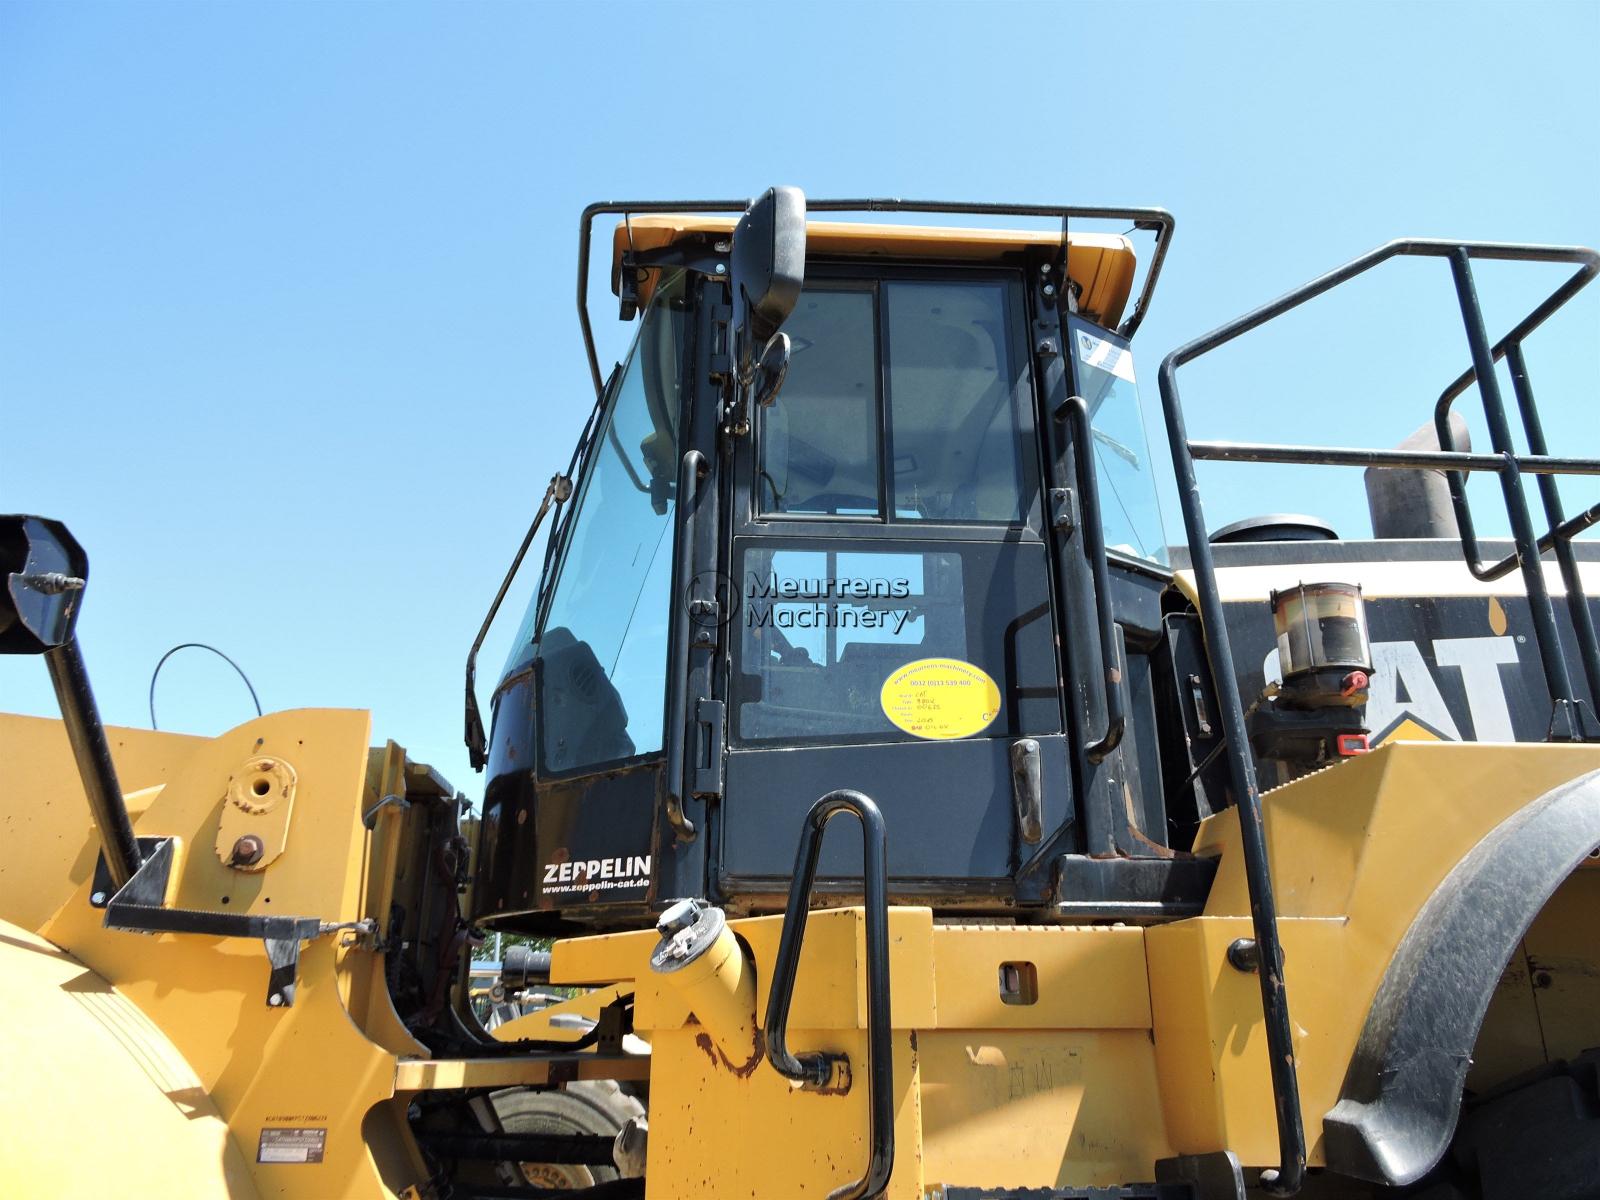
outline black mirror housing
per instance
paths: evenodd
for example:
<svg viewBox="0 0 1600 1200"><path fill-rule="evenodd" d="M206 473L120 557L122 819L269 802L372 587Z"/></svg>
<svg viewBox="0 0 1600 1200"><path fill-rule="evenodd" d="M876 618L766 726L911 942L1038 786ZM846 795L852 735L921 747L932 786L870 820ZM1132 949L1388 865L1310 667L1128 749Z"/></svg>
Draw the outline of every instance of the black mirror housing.
<svg viewBox="0 0 1600 1200"><path fill-rule="evenodd" d="M87 573L87 555L61 522L30 515L0 515L0 654L42 654L71 640Z"/></svg>
<svg viewBox="0 0 1600 1200"><path fill-rule="evenodd" d="M797 187L781 186L768 189L749 206L736 225L732 241L731 268L737 364L740 379L748 379L758 356L795 307L803 285L806 253L806 207L804 193Z"/></svg>

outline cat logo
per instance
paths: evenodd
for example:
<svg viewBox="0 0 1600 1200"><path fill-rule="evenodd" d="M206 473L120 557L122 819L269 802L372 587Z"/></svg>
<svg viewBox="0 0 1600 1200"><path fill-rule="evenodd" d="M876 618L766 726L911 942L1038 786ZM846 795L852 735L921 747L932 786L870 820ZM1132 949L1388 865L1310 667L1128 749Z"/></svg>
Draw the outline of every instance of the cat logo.
<svg viewBox="0 0 1600 1200"><path fill-rule="evenodd" d="M1434 639L1429 643L1434 665L1440 670L1458 670L1466 701L1466 713L1453 713L1417 641L1374 641L1371 645L1374 668L1366 714L1372 746L1400 740L1507 742L1516 740L1502 667L1519 667L1518 638L1509 636ZM1268 682L1281 681L1276 648L1266 656L1262 669ZM1461 717L1467 718L1467 731L1463 733Z"/></svg>

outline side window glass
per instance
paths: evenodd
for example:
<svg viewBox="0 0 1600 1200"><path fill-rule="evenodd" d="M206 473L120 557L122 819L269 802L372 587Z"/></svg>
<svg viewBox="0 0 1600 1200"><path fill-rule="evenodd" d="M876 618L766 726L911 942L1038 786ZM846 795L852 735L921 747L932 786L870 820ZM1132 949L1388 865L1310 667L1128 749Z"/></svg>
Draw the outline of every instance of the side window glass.
<svg viewBox="0 0 1600 1200"><path fill-rule="evenodd" d="M879 372L873 293L867 290L807 289L784 327L791 337L792 357L784 386L775 404L761 413L759 503L765 513L878 517L880 510L878 391Z"/></svg>
<svg viewBox="0 0 1600 1200"><path fill-rule="evenodd" d="M1023 518L1023 498L1032 474L1018 425L1003 284L991 282L888 282L883 287L887 331L888 403L894 491L894 517L898 520L1017 522Z"/></svg>
<svg viewBox="0 0 1600 1200"><path fill-rule="evenodd" d="M663 744L675 498L673 484L678 456L679 350L683 319L681 277L659 288L593 443L535 650L544 771L560 773L659 751Z"/></svg>
<svg viewBox="0 0 1600 1200"><path fill-rule="evenodd" d="M1074 319L1071 324L1076 388L1088 403L1094 444L1095 464L1106 547L1127 555L1165 564L1168 556L1155 479L1137 389L1133 357L1126 344L1093 325Z"/></svg>

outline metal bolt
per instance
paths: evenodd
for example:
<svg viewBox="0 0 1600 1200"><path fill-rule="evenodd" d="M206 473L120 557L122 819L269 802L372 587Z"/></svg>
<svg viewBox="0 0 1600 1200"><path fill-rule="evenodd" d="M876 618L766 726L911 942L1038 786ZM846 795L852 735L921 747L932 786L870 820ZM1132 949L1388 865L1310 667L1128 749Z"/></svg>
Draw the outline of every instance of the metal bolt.
<svg viewBox="0 0 1600 1200"><path fill-rule="evenodd" d="M231 864L237 866L252 866L259 862L264 854L264 840L255 834L246 834L237 839L231 851Z"/></svg>
<svg viewBox="0 0 1600 1200"><path fill-rule="evenodd" d="M270 1006L276 1007L284 1005L284 998L281 992L274 992L269 995L268 1002Z"/></svg>
<svg viewBox="0 0 1600 1200"><path fill-rule="evenodd" d="M1040 274L1047 277L1052 271L1052 264L1048 263L1043 263L1040 267Z"/></svg>
<svg viewBox="0 0 1600 1200"><path fill-rule="evenodd" d="M726 274L728 269L725 263L718 262L715 266L715 273L720 276Z"/></svg>
<svg viewBox="0 0 1600 1200"><path fill-rule="evenodd" d="M1055 285L1046 282L1041 289L1042 293L1045 297L1053 297L1056 293Z"/></svg>
<svg viewBox="0 0 1600 1200"><path fill-rule="evenodd" d="M701 909L699 903L693 899L683 899L669 906L659 917L656 928L658 933L664 937L669 937L692 927L697 920Z"/></svg>
<svg viewBox="0 0 1600 1200"><path fill-rule="evenodd" d="M1054 343L1048 339L1043 339L1038 342L1035 349L1038 356L1042 358L1047 358L1054 357L1056 353L1056 349Z"/></svg>
<svg viewBox="0 0 1600 1200"><path fill-rule="evenodd" d="M96 906L103 906L107 901L107 896L105 892L101 891L94 891L91 896L91 903Z"/></svg>
<svg viewBox="0 0 1600 1200"><path fill-rule="evenodd" d="M1256 973L1260 966L1260 954L1258 944L1253 938L1240 938L1233 941L1227 948L1226 955L1228 962L1237 970L1244 973Z"/></svg>

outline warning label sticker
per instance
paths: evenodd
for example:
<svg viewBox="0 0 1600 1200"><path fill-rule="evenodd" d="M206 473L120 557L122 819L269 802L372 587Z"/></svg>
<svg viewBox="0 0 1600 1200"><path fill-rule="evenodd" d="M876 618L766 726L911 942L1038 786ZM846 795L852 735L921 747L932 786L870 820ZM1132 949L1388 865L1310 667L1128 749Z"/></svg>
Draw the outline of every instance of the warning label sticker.
<svg viewBox="0 0 1600 1200"><path fill-rule="evenodd" d="M1116 346L1108 340L1097 338L1079 329L1077 333L1079 356L1084 365L1098 369L1131 383L1135 382L1133 359L1131 353Z"/></svg>
<svg viewBox="0 0 1600 1200"><path fill-rule="evenodd" d="M943 740L967 737L981 732L995 720L1000 708L1000 691L992 678L976 665L951 658L930 658L915 661L893 672L881 687L880 704L887 718L902 730L920 738Z"/></svg>
<svg viewBox="0 0 1600 1200"><path fill-rule="evenodd" d="M315 1127L262 1128L260 1135L257 1161L261 1163L293 1163L297 1164L318 1163L323 1162L327 1129Z"/></svg>

